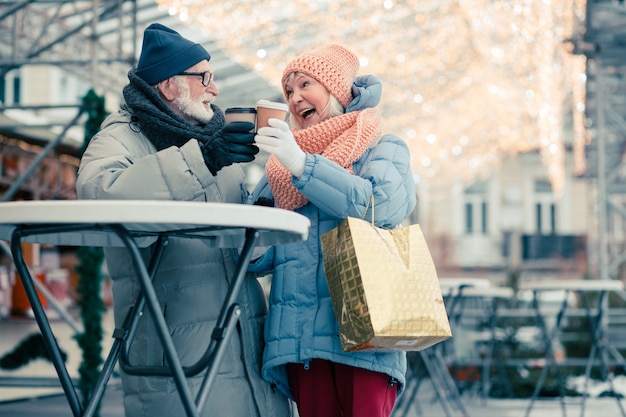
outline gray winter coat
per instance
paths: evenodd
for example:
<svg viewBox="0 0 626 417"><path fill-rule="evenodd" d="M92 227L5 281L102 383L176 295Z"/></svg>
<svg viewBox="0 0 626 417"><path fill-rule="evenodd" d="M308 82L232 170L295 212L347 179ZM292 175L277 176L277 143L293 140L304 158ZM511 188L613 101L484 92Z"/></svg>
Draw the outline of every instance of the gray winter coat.
<svg viewBox="0 0 626 417"><path fill-rule="evenodd" d="M215 177L206 168L198 142L194 138L181 147L170 147L158 152L152 144L131 121L131 114L123 110L106 118L101 130L91 141L82 158L76 185L79 199L150 199L242 203L247 195L240 166L235 165L223 168ZM155 279L155 287L183 366L194 364L206 349L227 290L228 280L233 274L235 263L230 249L210 249L201 241L189 239L171 239ZM256 279L248 278L242 287L239 300L242 312L237 330L231 337L224 359L219 366L219 371L202 416L289 416L289 403L281 393L272 391L269 384L260 378L263 326L266 313L266 304L260 287ZM139 377L122 374L126 417L183 416L184 412L172 378L160 377ZM119 326L139 293L139 286L129 258L124 249L108 247L105 252L109 272L113 280L113 290L115 322ZM148 314L143 315L132 346L130 360L133 365L164 365L163 350ZM202 380L202 374L190 379L191 393L196 393ZM146 260L150 252L149 248L143 251Z"/></svg>

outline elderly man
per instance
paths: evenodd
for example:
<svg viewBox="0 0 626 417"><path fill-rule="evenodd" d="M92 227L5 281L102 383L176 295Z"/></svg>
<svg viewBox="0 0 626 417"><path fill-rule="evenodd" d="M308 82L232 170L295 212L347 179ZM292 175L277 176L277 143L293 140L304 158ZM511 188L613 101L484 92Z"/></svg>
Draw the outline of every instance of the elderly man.
<svg viewBox="0 0 626 417"><path fill-rule="evenodd" d="M190 41L168 27L155 23L145 29L141 54L137 66L128 72L129 83L123 90L125 104L103 122L101 129L91 140L82 158L76 185L79 199L150 199L242 203L247 196L243 173L239 163L252 161L258 151L250 123L238 122L226 125L222 110L213 103L219 92L210 67L210 54L199 44ZM210 249L202 242L190 239L171 239L162 258L154 284L177 351L184 367L195 363L206 349L228 287L227 279L234 271L235 261L230 250ZM256 280L250 278L242 286L239 302L243 310L236 331L231 337L202 415L238 416L289 416L288 400L260 378L260 361L262 350L262 328L266 312L265 300ZM184 412L172 378L122 375L126 417L182 416ZM123 249L108 248L105 253L109 272L112 277L115 321L120 325L139 294L139 285L129 258ZM141 320L129 354L132 365L164 366L164 353L150 318L146 315ZM192 393L196 393L204 375L188 378Z"/></svg>

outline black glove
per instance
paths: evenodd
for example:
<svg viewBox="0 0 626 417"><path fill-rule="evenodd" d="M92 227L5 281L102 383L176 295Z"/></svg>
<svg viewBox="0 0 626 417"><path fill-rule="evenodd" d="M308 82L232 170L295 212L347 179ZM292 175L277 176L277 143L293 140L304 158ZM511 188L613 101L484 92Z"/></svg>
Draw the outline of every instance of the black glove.
<svg viewBox="0 0 626 417"><path fill-rule="evenodd" d="M260 197L252 204L254 205L270 207L274 207L274 200L266 197Z"/></svg>
<svg viewBox="0 0 626 417"><path fill-rule="evenodd" d="M254 139L255 133L250 131L255 128L251 122L233 122L226 125L211 137L208 141L201 144L201 148L205 163L209 170L214 175L224 167L236 163L251 162L259 151L258 147L254 143Z"/></svg>

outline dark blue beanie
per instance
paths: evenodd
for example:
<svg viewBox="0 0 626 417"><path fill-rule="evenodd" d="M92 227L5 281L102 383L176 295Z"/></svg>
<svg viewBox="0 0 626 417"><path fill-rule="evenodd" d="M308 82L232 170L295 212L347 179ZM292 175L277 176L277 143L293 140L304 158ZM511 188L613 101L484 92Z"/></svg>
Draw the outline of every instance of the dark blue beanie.
<svg viewBox="0 0 626 417"><path fill-rule="evenodd" d="M182 72L203 60L210 60L211 56L204 47L183 37L177 32L159 23L153 23L144 30L142 49L135 73L150 85L154 85Z"/></svg>

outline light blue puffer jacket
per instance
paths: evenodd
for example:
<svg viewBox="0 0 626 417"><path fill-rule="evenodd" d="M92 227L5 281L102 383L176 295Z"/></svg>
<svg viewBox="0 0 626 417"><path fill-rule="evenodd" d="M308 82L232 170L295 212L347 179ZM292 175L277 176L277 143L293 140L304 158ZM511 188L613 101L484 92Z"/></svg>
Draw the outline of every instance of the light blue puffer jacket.
<svg viewBox="0 0 626 417"><path fill-rule="evenodd" d="M263 359L262 376L287 395L293 398L288 386L286 363L304 363L317 358L388 374L400 382L399 394L405 385L406 357L405 352L343 352L324 270L320 238L322 234L334 228L347 216L362 218L372 194L375 202L375 222L377 226L394 227L406 219L416 205L416 194L408 148L405 142L393 135L384 135L376 146L371 147L353 166L354 175L320 155L307 154L304 174L300 178L292 177L292 183L310 202L295 211L310 219L311 227L307 241L273 247L251 265L251 271L260 273L273 271L269 311L265 328L265 348ZM363 89L347 110L359 110L377 104L380 96L380 84L371 78L361 79ZM260 197L273 198L267 181L264 177L251 195L250 202L254 202ZM371 208L365 217L371 220Z"/></svg>

